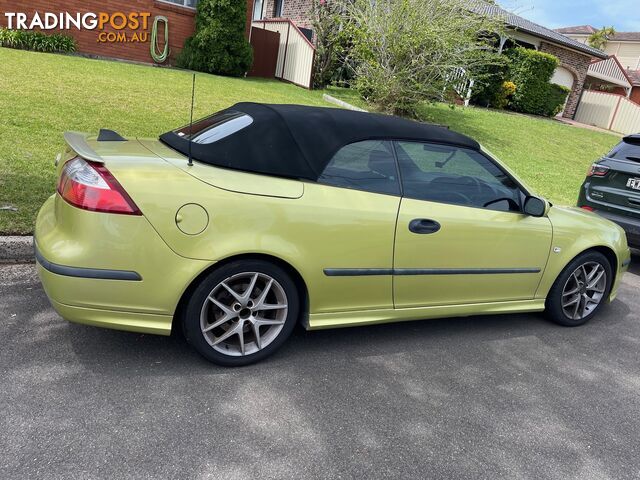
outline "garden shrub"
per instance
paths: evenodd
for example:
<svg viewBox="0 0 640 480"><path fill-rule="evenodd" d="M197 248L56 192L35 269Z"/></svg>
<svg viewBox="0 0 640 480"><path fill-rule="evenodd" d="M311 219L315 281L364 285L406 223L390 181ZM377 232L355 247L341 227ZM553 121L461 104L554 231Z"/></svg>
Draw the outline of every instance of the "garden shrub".
<svg viewBox="0 0 640 480"><path fill-rule="evenodd" d="M76 51L76 43L74 38L68 35L60 34L54 34L48 35L39 31L31 30L15 30L4 28L0 28L0 46L11 48L51 53L72 53Z"/></svg>
<svg viewBox="0 0 640 480"><path fill-rule="evenodd" d="M489 15L482 15L470 8L465 0L401 0L387 1L354 0L345 2L345 11L353 28L353 47L351 53L355 67L355 77L352 83L364 99L374 104L382 111L401 115L416 116L418 107L424 102L441 101L451 87L451 79L459 67L476 77L475 73L485 67L501 62L498 54L494 52L492 39L481 36L477 32L501 32L503 27L500 19Z"/></svg>
<svg viewBox="0 0 640 480"><path fill-rule="evenodd" d="M567 87L556 84L548 84L550 85L547 96L547 101L544 109L548 112L548 116L554 116L561 112L563 108L568 95L571 90Z"/></svg>
<svg viewBox="0 0 640 480"><path fill-rule="evenodd" d="M509 77L510 61L507 55L502 55L498 58L503 62L498 64L488 66L478 71L471 74L475 81L472 91L471 103L486 107L505 108L496 106L496 102L499 98L501 94L503 84Z"/></svg>
<svg viewBox="0 0 640 480"><path fill-rule="evenodd" d="M195 34L186 40L184 47L177 60L178 66L208 73L232 76L242 76L249 70L252 64L253 56L252 49L245 35L247 5L245 0L200 0L197 6Z"/></svg>
<svg viewBox="0 0 640 480"><path fill-rule="evenodd" d="M511 109L519 112L547 116L552 116L558 113L562 107L569 90L549 82L559 62L558 58L552 55L534 50L519 47L508 51L511 61L511 80L517 86L510 105Z"/></svg>
<svg viewBox="0 0 640 480"><path fill-rule="evenodd" d="M499 109L503 109L507 107L512 98L516 91L516 86L513 82L509 81L504 81L500 87L494 98L494 107Z"/></svg>

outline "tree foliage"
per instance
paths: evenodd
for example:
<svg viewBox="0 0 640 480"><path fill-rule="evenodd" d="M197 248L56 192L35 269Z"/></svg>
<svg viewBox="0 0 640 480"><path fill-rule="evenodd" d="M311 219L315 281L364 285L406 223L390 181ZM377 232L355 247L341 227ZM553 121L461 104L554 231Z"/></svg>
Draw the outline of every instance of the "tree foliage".
<svg viewBox="0 0 640 480"><path fill-rule="evenodd" d="M442 100L449 87L452 72L461 67L468 72L481 71L482 67L499 62L494 46L494 37L482 33L487 32L496 33L502 31L502 23L497 19L483 15L471 10L468 2L461 0L354 0L346 6L350 22L354 25L355 86L365 98L379 105L383 110L399 114L412 115L420 102Z"/></svg>
<svg viewBox="0 0 640 480"><path fill-rule="evenodd" d="M353 70L350 58L350 54L352 46L352 25L345 16L345 2L341 0L313 0L310 14L311 20L311 26L316 36L316 48L313 84L314 88L322 88L332 83L344 84L351 77Z"/></svg>
<svg viewBox="0 0 640 480"><path fill-rule="evenodd" d="M615 30L613 26L608 27L604 27L590 35L587 41L590 46L595 48L603 50L611 36L615 35Z"/></svg>
<svg viewBox="0 0 640 480"><path fill-rule="evenodd" d="M251 66L253 56L251 47L245 36L246 18L246 0L200 0L197 6L195 34L186 40L184 48L178 58L178 66L194 70L210 73L233 76L240 76L245 74Z"/></svg>

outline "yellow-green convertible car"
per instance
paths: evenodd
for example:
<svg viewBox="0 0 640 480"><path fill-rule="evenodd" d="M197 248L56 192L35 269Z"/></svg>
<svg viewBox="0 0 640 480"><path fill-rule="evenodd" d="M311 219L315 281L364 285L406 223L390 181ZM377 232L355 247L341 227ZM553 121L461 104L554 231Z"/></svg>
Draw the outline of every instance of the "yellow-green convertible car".
<svg viewBox="0 0 640 480"><path fill-rule="evenodd" d="M108 129L96 136L66 132L67 150L58 160L58 189L39 211L35 236L39 276L54 307L66 320L97 326L164 335L181 326L190 344L208 360L227 366L248 364L268 356L281 346L299 321L309 330L418 319L545 310L554 322L572 327L588 321L614 294L631 257L622 228L580 208L559 208L534 195L529 188L474 140L441 127L385 116L329 108L241 103L187 126L164 134L157 140L124 138Z"/></svg>

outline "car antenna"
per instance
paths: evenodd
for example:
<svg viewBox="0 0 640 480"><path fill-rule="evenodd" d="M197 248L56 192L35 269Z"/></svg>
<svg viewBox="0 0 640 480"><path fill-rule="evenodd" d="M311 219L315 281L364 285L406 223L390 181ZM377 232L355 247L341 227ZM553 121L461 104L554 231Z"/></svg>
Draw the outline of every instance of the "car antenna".
<svg viewBox="0 0 640 480"><path fill-rule="evenodd" d="M188 156L188 166L193 166L192 157L192 142L193 130L192 132L193 124L193 113L194 107L195 91L195 87L196 75L194 72L192 82L192 95L190 115L189 132Z"/></svg>

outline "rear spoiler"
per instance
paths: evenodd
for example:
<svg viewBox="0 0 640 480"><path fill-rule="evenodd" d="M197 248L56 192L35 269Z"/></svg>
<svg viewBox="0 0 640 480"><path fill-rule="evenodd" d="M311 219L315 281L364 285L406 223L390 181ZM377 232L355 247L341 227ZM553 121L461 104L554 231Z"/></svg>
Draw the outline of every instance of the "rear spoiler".
<svg viewBox="0 0 640 480"><path fill-rule="evenodd" d="M104 159L99 155L95 151L88 143L87 140L92 135L79 132L65 132L64 137L67 144L80 156L87 160L100 163L104 163ZM114 131L105 129L101 129L97 138L96 141L101 142L113 142L126 141L128 140Z"/></svg>
<svg viewBox="0 0 640 480"><path fill-rule="evenodd" d="M624 137L623 136L623 141L636 145L640 145L640 134L631 134L633 135L628 135Z"/></svg>
<svg viewBox="0 0 640 480"><path fill-rule="evenodd" d="M87 142L87 139L92 135L78 132L64 132L64 138L69 147L77 153L81 157L87 160L100 163L104 163L104 159L91 148Z"/></svg>

